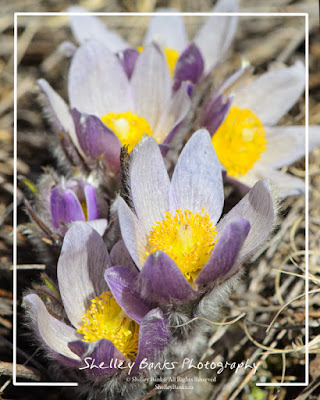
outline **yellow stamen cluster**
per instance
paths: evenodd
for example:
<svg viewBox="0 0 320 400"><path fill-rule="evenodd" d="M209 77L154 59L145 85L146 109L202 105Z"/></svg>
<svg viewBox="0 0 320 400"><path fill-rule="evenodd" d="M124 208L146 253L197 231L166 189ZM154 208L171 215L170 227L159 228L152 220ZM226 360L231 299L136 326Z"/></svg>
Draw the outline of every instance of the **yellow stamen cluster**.
<svg viewBox="0 0 320 400"><path fill-rule="evenodd" d="M202 213L197 212L193 213L188 210L177 209L174 216L168 211L165 212L165 218L162 222L157 221L150 233L149 239L147 256L155 251L160 250L164 252L174 260L187 279L195 278L195 274L199 272L208 260L215 244L216 228L210 220L208 213L205 213L205 209L203 206Z"/></svg>
<svg viewBox="0 0 320 400"><path fill-rule="evenodd" d="M139 325L125 314L119 305L118 305L110 292L106 291L101 294L101 296L91 300L91 305L89 310L82 316L83 326L77 331L84 336L82 340L86 342L94 342L104 338L109 339L122 354L126 357L133 359L136 357L138 349L139 331Z"/></svg>
<svg viewBox="0 0 320 400"><path fill-rule="evenodd" d="M86 221L88 221L88 213L86 201L82 201L84 202L81 202L81 207L83 211L84 215Z"/></svg>
<svg viewBox="0 0 320 400"><path fill-rule="evenodd" d="M163 50L166 60L170 74L170 76L173 76L176 64L180 55L178 51L174 49L168 48L164 48L161 50ZM144 50L144 47L142 46L138 46L137 49L140 53L141 52Z"/></svg>
<svg viewBox="0 0 320 400"><path fill-rule="evenodd" d="M224 165L229 176L238 177L247 173L259 159L261 154L266 150L266 146L265 131L262 123L258 118L251 110L238 108L239 107L232 106L226 118L212 138L212 142L220 162Z"/></svg>
<svg viewBox="0 0 320 400"><path fill-rule="evenodd" d="M121 113L109 113L101 118L102 122L116 134L120 141L122 145L127 145L129 152L140 141L145 134L152 136L152 131L148 123L144 118L139 116L129 111Z"/></svg>

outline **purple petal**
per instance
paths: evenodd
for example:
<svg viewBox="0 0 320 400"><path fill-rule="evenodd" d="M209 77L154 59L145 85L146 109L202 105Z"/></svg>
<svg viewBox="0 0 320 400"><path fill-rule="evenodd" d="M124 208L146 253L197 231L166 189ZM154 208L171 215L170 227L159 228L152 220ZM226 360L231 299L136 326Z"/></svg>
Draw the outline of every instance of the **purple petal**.
<svg viewBox="0 0 320 400"><path fill-rule="evenodd" d="M171 182L178 207L182 207L183 211L187 209L194 213L197 212L201 213L204 206L205 210L209 214L211 221L215 224L222 212L224 197L222 179L221 167L212 144L209 133L205 129L201 129L194 133L185 146L181 153L174 171Z"/></svg>
<svg viewBox="0 0 320 400"><path fill-rule="evenodd" d="M131 78L139 54L138 50L132 49L126 49L123 51L118 53L117 55L129 79Z"/></svg>
<svg viewBox="0 0 320 400"><path fill-rule="evenodd" d="M106 283L103 278L104 271L110 264L109 254L101 237L95 229L91 228L86 222L77 222L72 224L65 236L60 256L58 262L57 273L59 285L59 289L66 313L71 323L78 329L82 324L82 317L86 312L90 306L91 300L100 295L104 291L108 289Z"/></svg>
<svg viewBox="0 0 320 400"><path fill-rule="evenodd" d="M87 183L84 187L85 196L86 200L87 212L87 219L90 220L94 220L99 218L95 189L94 187L88 184Z"/></svg>
<svg viewBox="0 0 320 400"><path fill-rule="evenodd" d="M195 38L194 41L199 48L205 61L205 72L208 73L224 55L228 49L234 37L237 26L238 19L235 15L227 15L223 16L211 16L200 29ZM219 0L212 11L215 13L222 12L226 13L237 12L237 0Z"/></svg>
<svg viewBox="0 0 320 400"><path fill-rule="evenodd" d="M54 227L58 229L61 223L67 224L73 221L85 221L85 217L80 203L76 195L72 190L68 190L64 191L61 187L57 186L52 190L51 194L50 203L51 213L53 221Z"/></svg>
<svg viewBox="0 0 320 400"><path fill-rule="evenodd" d="M162 353L165 349L169 342L170 338L170 329L168 323L161 310L157 308L152 310L145 316L140 325L139 330L139 347L135 365L134 369L139 371L139 366L141 362L144 358L147 358L148 362L152 362L156 361L161 357ZM144 371L141 368L140 371Z"/></svg>
<svg viewBox="0 0 320 400"><path fill-rule="evenodd" d="M110 253L111 265L122 265L127 267L133 270L137 270L137 268L134 263L123 240L119 240L112 248Z"/></svg>
<svg viewBox="0 0 320 400"><path fill-rule="evenodd" d="M152 130L154 130L161 115L162 111L165 107L171 95L171 80L168 67L163 52L154 44L146 46L145 50L140 54L137 60L131 80L132 93L134 104L134 112L145 119L149 124Z"/></svg>
<svg viewBox="0 0 320 400"><path fill-rule="evenodd" d="M168 195L170 183L164 162L158 145L153 137L148 137L139 144L132 152L130 167L130 185L132 194L132 198L137 216L147 234L151 231L156 221L161 221L164 217L164 211L168 210Z"/></svg>
<svg viewBox="0 0 320 400"><path fill-rule="evenodd" d="M124 70L118 58L104 45L96 41L92 40L82 45L77 51L73 57L69 73L68 86L69 98L71 107L79 109L82 112L95 115L100 118L104 115L110 112L124 112L132 108L132 101L130 93L129 82Z"/></svg>
<svg viewBox="0 0 320 400"><path fill-rule="evenodd" d="M102 123L100 119L93 115L81 114L77 109L73 109L72 114L74 121L79 142L86 155L96 160L103 156L103 161L108 168L114 172L118 172L120 165L120 150L122 146L116 135L106 125Z"/></svg>
<svg viewBox="0 0 320 400"><path fill-rule="evenodd" d="M229 213L224 216L217 226L218 234L234 217L241 217L249 221L251 228L247 238L240 252L240 262L254 252L257 247L267 239L272 229L274 222L274 209L273 200L270 192L269 183L265 180L257 182L249 192Z"/></svg>
<svg viewBox="0 0 320 400"><path fill-rule="evenodd" d="M197 285L210 283L221 277L224 278L233 270L240 251L246 239L250 229L250 223L246 220L242 218L236 218L226 225L220 235L207 263L200 272L195 282Z"/></svg>
<svg viewBox="0 0 320 400"><path fill-rule="evenodd" d="M85 15L83 16L70 15L70 24L72 32L77 41L81 44L85 43L86 41L94 39L100 42L106 46L113 52L119 51L128 47L128 45L122 38L122 37L115 32L108 30L102 22L101 20L94 16ZM68 8L68 12L73 13L88 13L87 9L77 6L72 6Z"/></svg>
<svg viewBox="0 0 320 400"><path fill-rule="evenodd" d="M209 99L204 106L201 111L200 122L201 126L204 126L209 132L212 137L214 134L224 120L228 113L232 102L232 98L226 98L222 95L214 96Z"/></svg>
<svg viewBox="0 0 320 400"><path fill-rule="evenodd" d="M157 304L165 305L172 302L184 302L188 301L194 297L196 293L186 279L174 261L166 254L161 251L157 251L149 255L138 277L137 284L142 297Z"/></svg>
<svg viewBox="0 0 320 400"><path fill-rule="evenodd" d="M59 354L73 360L79 361L79 357L69 350L68 345L68 341L78 340L79 336L76 330L55 318L49 313L45 305L38 295L34 294L31 294L24 297L24 303L30 316L30 320L37 334L48 350L52 352L55 357Z"/></svg>
<svg viewBox="0 0 320 400"><path fill-rule="evenodd" d="M121 307L127 315L135 321L140 324L142 320L151 309L140 296L135 288L138 275L138 272L123 266L117 266L108 269L104 276L113 295L116 301Z"/></svg>
<svg viewBox="0 0 320 400"><path fill-rule="evenodd" d="M81 344L84 342L78 341L72 342L68 344L70 349L77 354L80 353L83 360L79 368L80 371L87 373L90 377L95 377L113 374L113 373L118 372L118 368L113 367L116 359L118 364L122 360L126 360L124 356L114 345L110 340L106 339L100 339L98 342L90 343L86 350L86 345ZM83 353L85 349L87 353Z"/></svg>
<svg viewBox="0 0 320 400"><path fill-rule="evenodd" d="M158 144L164 141L167 143L167 139L169 134L171 135L172 130L180 124L188 112L191 106L191 102L190 97L187 92L187 87L189 86L185 81L177 92L176 91L168 102L163 111L155 129L154 128L153 137L157 140Z"/></svg>
<svg viewBox="0 0 320 400"><path fill-rule="evenodd" d="M193 42L183 51L178 60L175 68L174 77L174 81L173 90L175 91L179 89L183 81L189 81L195 84L199 81L203 73L204 67L204 62L201 53L198 48Z"/></svg>

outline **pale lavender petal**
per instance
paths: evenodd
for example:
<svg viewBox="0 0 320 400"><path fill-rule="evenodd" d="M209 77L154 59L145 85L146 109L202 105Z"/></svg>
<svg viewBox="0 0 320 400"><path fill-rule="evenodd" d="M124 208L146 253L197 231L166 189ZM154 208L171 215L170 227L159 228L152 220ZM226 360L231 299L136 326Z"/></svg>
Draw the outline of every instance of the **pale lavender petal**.
<svg viewBox="0 0 320 400"><path fill-rule="evenodd" d="M167 64L163 52L154 44L152 44L147 46L143 52L139 56L131 79L131 83L134 106L134 112L140 116L146 119L152 129L154 129L161 115L162 111L165 107L171 95L171 80Z"/></svg>
<svg viewBox="0 0 320 400"><path fill-rule="evenodd" d="M211 16L200 29L195 38L194 41L199 48L205 61L205 73L208 73L223 57L230 45L234 37L237 27L238 20L237 16L231 15L229 16ZM234 13L238 11L238 4L237 0L219 0L216 5L211 11L215 13Z"/></svg>
<svg viewBox="0 0 320 400"><path fill-rule="evenodd" d="M224 198L221 167L212 144L208 131L202 128L192 135L182 151L179 158L172 177L172 184L176 200L178 207L182 207L183 211L187 209L194 213L197 212L201 213L204 206L209 215L211 220L215 224L222 213Z"/></svg>
<svg viewBox="0 0 320 400"><path fill-rule="evenodd" d="M145 358L147 359L148 363L158 361L169 342L170 338L170 329L167 321L161 310L157 308L152 310L145 316L140 325L139 330L139 347L134 368L133 369L139 371L139 366L142 360Z"/></svg>
<svg viewBox="0 0 320 400"><path fill-rule="evenodd" d="M87 184L84 186L85 200L86 198L87 215L87 219L90 220L94 220L99 218L98 208L97 203L95 189L93 186Z"/></svg>
<svg viewBox="0 0 320 400"><path fill-rule="evenodd" d="M200 112L200 124L206 128L209 132L211 136L213 135L224 120L228 113L232 102L232 98L226 98L223 94L218 96L214 96L209 99L202 108Z"/></svg>
<svg viewBox="0 0 320 400"><path fill-rule="evenodd" d="M234 102L233 104L243 109L249 109L253 111L264 124L273 125L277 123L281 117L287 113L297 101L303 92L305 87L305 67L301 62L297 61L293 66L270 71L265 73L256 79L241 90L235 93Z"/></svg>
<svg viewBox="0 0 320 400"><path fill-rule="evenodd" d="M111 250L110 255L111 265L122 265L128 267L133 270L137 270L137 268L132 259L123 240L119 240L113 247Z"/></svg>
<svg viewBox="0 0 320 400"><path fill-rule="evenodd" d="M131 78L139 53L138 50L129 48L119 53L117 53L117 55L129 79Z"/></svg>
<svg viewBox="0 0 320 400"><path fill-rule="evenodd" d="M133 260L139 269L141 269L143 264L143 256L145 252L147 240L146 235L139 221L135 215L130 209L124 200L120 196L117 199L117 205L118 215L121 232L122 237L127 248Z"/></svg>
<svg viewBox="0 0 320 400"><path fill-rule="evenodd" d="M79 339L79 336L76 330L55 318L49 313L45 305L38 295L34 294L30 294L25 297L23 301L30 316L30 320L39 337L45 346L57 353L74 360L79 360L79 357L71 351L68 346L68 342Z"/></svg>
<svg viewBox="0 0 320 400"><path fill-rule="evenodd" d="M116 301L127 315L136 322L140 324L142 320L151 309L141 297L136 289L136 281L139 274L137 270L134 271L124 266L116 266L108 269L105 273L104 277Z"/></svg>
<svg viewBox="0 0 320 400"><path fill-rule="evenodd" d="M188 85L185 81L181 86L179 90L175 92L171 98L168 102L163 111L155 129L153 133L153 137L159 142L163 142L171 131L179 124L180 124L187 114L191 106L191 100L187 92Z"/></svg>
<svg viewBox="0 0 320 400"><path fill-rule="evenodd" d="M108 221L105 219L98 219L94 220L91 220L86 222L86 223L98 232L100 236L103 236L108 226Z"/></svg>
<svg viewBox="0 0 320 400"><path fill-rule="evenodd" d="M74 125L72 117L70 113L67 105L64 101L52 88L46 80L41 79L37 81L42 91L45 96L46 102L48 106L48 113L50 121L52 124L53 128L58 136L61 132L65 132L71 139L73 144L81 156L85 156L79 144Z"/></svg>
<svg viewBox="0 0 320 400"><path fill-rule="evenodd" d="M92 159L97 160L101 158L106 167L115 173L120 169L120 150L122 146L117 136L106 125L102 123L100 119L93 115L81 114L77 109L73 109L72 114L79 142L85 154Z"/></svg>
<svg viewBox="0 0 320 400"><path fill-rule="evenodd" d="M261 244L267 239L272 229L274 222L275 214L273 200L271 194L269 184L265 179L257 182L249 192L229 213L224 216L217 226L218 233L220 233L227 224L233 219L237 217L243 218L249 221L251 228L246 240L240 252L239 259L240 262L250 255Z"/></svg>
<svg viewBox="0 0 320 400"><path fill-rule="evenodd" d="M123 40L121 36L116 33L112 31L107 29L104 24L101 20L94 16L86 15L83 16L79 15L70 15L70 24L72 32L77 41L82 44L89 40L94 39L101 42L101 43L109 48L113 52L117 52L130 46ZM68 13L88 13L87 9L77 6L72 6L68 8Z"/></svg>
<svg viewBox="0 0 320 400"><path fill-rule="evenodd" d="M138 277L137 286L142 297L151 302L161 305L165 305L174 302L186 302L195 297L196 292L189 283L176 264L168 255L161 251L157 251L149 255Z"/></svg>
<svg viewBox="0 0 320 400"><path fill-rule="evenodd" d="M132 105L128 78L118 58L102 44L96 41L89 41L80 47L73 57L69 73L68 86L70 104L72 108L76 108L82 112L95 115L100 118L110 112L124 112L131 109Z"/></svg>
<svg viewBox="0 0 320 400"><path fill-rule="evenodd" d="M201 53L198 48L194 43L191 43L182 53L179 58L175 67L174 76L174 81L173 90L177 90L180 88L182 81L189 81L195 84L199 81L202 76L204 68L204 62Z"/></svg>
<svg viewBox="0 0 320 400"><path fill-rule="evenodd" d="M152 18L149 24L144 41L144 44L148 44L154 41L158 43L161 47L165 48L174 49L181 53L184 50L188 43L188 39L185 27L184 22L181 16L177 15L170 15L170 13L177 13L178 10L171 8L161 8L156 10L156 12L161 12L169 15L161 16L155 14Z"/></svg>
<svg viewBox="0 0 320 400"><path fill-rule="evenodd" d="M130 173L130 184L133 202L137 216L147 235L151 230L156 221L161 221L164 217L164 211L169 210L168 197L170 182L162 156L158 145L153 137L147 137L135 147L131 154Z"/></svg>
<svg viewBox="0 0 320 400"><path fill-rule="evenodd" d="M220 278L224 280L237 267L236 262L240 251L246 239L250 229L250 223L246 220L240 217L232 219L231 222L226 225L217 238L217 242L212 252L208 261L199 274L195 282L197 285L211 283Z"/></svg>
<svg viewBox="0 0 320 400"><path fill-rule="evenodd" d="M274 168L280 168L293 163L299 159L305 156L306 126L280 126L278 127L274 127L266 128L267 149L261 156L260 160L258 162L262 168L262 164ZM320 145L320 127L314 126L309 126L309 151Z"/></svg>
<svg viewBox="0 0 320 400"><path fill-rule="evenodd" d="M68 318L74 327L78 328L83 325L81 318L86 312L90 306L91 302L96 296L100 296L103 291L107 290L107 285L103 278L105 269L110 265L109 255L102 239L98 232L92 228L85 222L77 222L71 225L65 236L60 256L58 261L57 272L60 293Z"/></svg>

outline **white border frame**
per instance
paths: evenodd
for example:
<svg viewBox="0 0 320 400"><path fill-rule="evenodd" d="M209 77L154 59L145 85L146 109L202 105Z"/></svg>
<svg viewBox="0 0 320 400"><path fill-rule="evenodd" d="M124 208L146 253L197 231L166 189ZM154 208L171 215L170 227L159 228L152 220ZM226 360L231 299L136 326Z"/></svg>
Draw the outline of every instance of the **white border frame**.
<svg viewBox="0 0 320 400"><path fill-rule="evenodd" d="M77 13L57 12L15 12L14 15L14 166L13 185L14 189L13 210L13 380L12 382L14 386L29 386L33 387L42 386L46 386L50 387L55 386L63 387L78 386L78 382L17 382L16 378L17 342L17 234L17 59L17 54L18 28L17 21L19 16L68 16L72 15L79 16L111 16L115 17L130 16L153 16L155 13L145 12L141 13L135 12L131 13L125 12L110 13L100 12ZM308 278L309 272L309 195L308 191L309 187L309 113L309 13L282 13L278 12L268 13L214 13L192 12L184 12L182 13L157 13L155 15L164 16L240 16L256 17L265 16L305 16L305 66L306 70L305 89L305 147L306 151L305 158L305 248L306 252L305 293L306 300L305 313L305 319L306 323L305 328L305 382L289 383L256 383L256 386L265 387L271 386L274 387L285 387L309 386L309 355L308 351L309 339L309 282Z"/></svg>

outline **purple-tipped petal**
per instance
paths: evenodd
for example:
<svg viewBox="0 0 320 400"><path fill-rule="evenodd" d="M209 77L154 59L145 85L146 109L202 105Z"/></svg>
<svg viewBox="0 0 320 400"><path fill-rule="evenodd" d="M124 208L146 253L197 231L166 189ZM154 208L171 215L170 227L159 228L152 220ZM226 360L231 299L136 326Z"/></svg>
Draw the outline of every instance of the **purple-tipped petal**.
<svg viewBox="0 0 320 400"><path fill-rule="evenodd" d="M120 164L120 150L122 146L116 135L106 125L102 123L100 119L93 115L81 114L77 109L73 109L72 114L76 130L80 145L86 155L91 158L97 160L102 157L104 163L111 171L116 172L119 170Z"/></svg>
<svg viewBox="0 0 320 400"><path fill-rule="evenodd" d="M183 81L189 81L195 84L199 81L202 76L204 68L204 62L201 53L198 48L194 43L191 43L183 52L180 56L177 62L174 73L174 79L173 90L175 91L179 89Z"/></svg>
<svg viewBox="0 0 320 400"><path fill-rule="evenodd" d="M90 344L81 340L78 340L67 343L70 350L81 358L88 350L90 346Z"/></svg>
<svg viewBox="0 0 320 400"><path fill-rule="evenodd" d="M68 318L75 328L80 328L82 325L82 317L86 312L90 306L91 302L96 296L100 296L103 291L107 290L107 285L103 278L104 271L110 264L109 254L101 237L95 229L91 228L86 222L77 222L72 224L65 236L60 256L58 262L57 273L60 293Z"/></svg>
<svg viewBox="0 0 320 400"><path fill-rule="evenodd" d="M99 218L98 208L97 203L96 195L94 187L88 184L87 183L84 187L85 198L86 200L87 214L87 220L94 220Z"/></svg>
<svg viewBox="0 0 320 400"><path fill-rule="evenodd" d="M135 288L138 275L138 271L134 271L124 266L117 266L108 269L104 276L113 295L116 301L128 316L138 323L140 324L142 320L151 309L141 297Z"/></svg>
<svg viewBox="0 0 320 400"><path fill-rule="evenodd" d="M81 44L85 43L86 41L94 39L101 42L101 43L109 48L112 52L116 52L126 48L129 46L122 38L121 36L114 32L107 29L104 24L101 20L94 16L86 15L83 16L79 15L70 15L70 24L72 32L77 41ZM77 6L72 6L68 8L68 13L88 13L87 9Z"/></svg>
<svg viewBox="0 0 320 400"><path fill-rule="evenodd" d="M125 50L117 54L118 57L129 79L131 78L139 54L138 50L134 49L125 49Z"/></svg>
<svg viewBox="0 0 320 400"><path fill-rule="evenodd" d="M113 247L111 250L110 255L111 265L122 265L127 267L133 270L137 270L137 268L133 261L123 240L119 240Z"/></svg>
<svg viewBox="0 0 320 400"><path fill-rule="evenodd" d="M227 15L223 16L211 16L200 29L195 38L194 41L199 48L205 61L205 73L208 73L219 61L224 55L228 49L232 41L236 31L238 19L235 15ZM232 12L234 13L238 11L238 4L237 0L219 0L212 11L215 13L228 13Z"/></svg>
<svg viewBox="0 0 320 400"><path fill-rule="evenodd" d="M134 113L146 119L152 129L155 129L162 112L166 105L171 95L171 80L168 67L163 52L154 44L149 44L145 49L138 57L131 79L131 85L134 104Z"/></svg>
<svg viewBox="0 0 320 400"><path fill-rule="evenodd" d="M129 82L125 72L118 58L102 44L93 40L82 45L77 51L73 57L69 73L68 86L69 98L71 107L79 109L82 112L95 115L100 118L110 112L124 112L132 108L132 101L129 88Z"/></svg>
<svg viewBox="0 0 320 400"><path fill-rule="evenodd" d="M182 207L183 211L187 209L193 212L201 212L204 206L205 210L209 214L211 221L215 224L222 212L224 198L221 168L210 138L209 132L203 128L194 133L185 146L181 153L174 171L171 184L174 190L174 193L178 207Z"/></svg>
<svg viewBox="0 0 320 400"><path fill-rule="evenodd" d="M249 221L251 228L246 240L240 252L239 259L240 262L247 258L250 254L254 252L257 247L267 239L273 227L275 215L274 206L268 182L265 180L257 182L249 192L229 213L224 216L217 226L218 233L220 233L226 225L235 217L241 217Z"/></svg>
<svg viewBox="0 0 320 400"><path fill-rule="evenodd" d="M154 41L158 43L162 47L176 50L181 53L185 48L187 46L188 40L184 22L181 16L177 15L170 15L170 13L176 13L179 11L173 8L172 8L160 8L156 10L156 12L168 13L164 16L161 16L154 14L149 24L144 41L144 44L148 44Z"/></svg>
<svg viewBox="0 0 320 400"><path fill-rule="evenodd" d="M145 254L146 245L147 241L146 234L144 230L136 216L131 210L126 203L121 197L117 198L118 215L121 232L122 237L130 255L137 266L140 270L142 268L143 262L141 259L141 255Z"/></svg>
<svg viewBox="0 0 320 400"><path fill-rule="evenodd" d="M152 310L145 316L140 325L139 330L139 347L134 368L135 371L141 372L144 370L139 368L140 364L143 359L146 358L148 363L152 362L157 361L161 354L165 349L169 342L170 338L170 329L168 323L161 310L157 308Z"/></svg>
<svg viewBox="0 0 320 400"><path fill-rule="evenodd" d="M168 195L170 183L164 162L158 145L154 138L147 136L132 152L130 167L130 184L133 202L137 216L147 235L151 230L156 221L161 221L164 217L164 211L168 210Z"/></svg>
<svg viewBox="0 0 320 400"><path fill-rule="evenodd" d="M78 340L79 336L76 330L55 318L49 313L45 305L38 295L34 294L31 294L24 297L24 303L30 316L30 320L37 334L46 347L50 350L55 353L54 356L61 355L73 360L79 361L79 357L69 349L68 342Z"/></svg>
<svg viewBox="0 0 320 400"><path fill-rule="evenodd" d="M184 82L178 91L176 91L168 102L162 113L162 114L153 133L153 137L159 142L165 142L168 135L176 126L180 124L188 112L191 105L191 101L187 91L188 84Z"/></svg>
<svg viewBox="0 0 320 400"><path fill-rule="evenodd" d="M220 235L207 263L200 272L195 282L197 285L212 283L217 279L221 277L222 279L228 275L234 268L240 251L246 239L250 229L250 223L244 219L239 217L234 219L226 225Z"/></svg>
<svg viewBox="0 0 320 400"><path fill-rule="evenodd" d="M58 186L53 189L51 193L50 204L51 213L54 227L59 228L60 224L65 224L69 223L73 221L85 221L85 217L80 203L76 195L72 190L68 190L64 191L61 187Z"/></svg>
<svg viewBox="0 0 320 400"><path fill-rule="evenodd" d="M186 279L174 261L166 254L160 251L158 251L149 255L137 279L137 286L143 298L147 299L148 301L163 305L173 302L185 302L195 297L196 293Z"/></svg>
<svg viewBox="0 0 320 400"><path fill-rule="evenodd" d="M212 137L214 134L224 120L228 113L232 102L232 98L227 98L227 100L223 94L218 96L214 96L208 100L201 111L201 117L200 124L206 128L209 132Z"/></svg>

